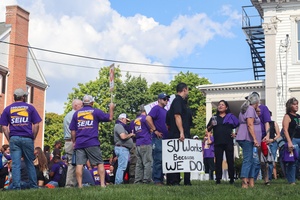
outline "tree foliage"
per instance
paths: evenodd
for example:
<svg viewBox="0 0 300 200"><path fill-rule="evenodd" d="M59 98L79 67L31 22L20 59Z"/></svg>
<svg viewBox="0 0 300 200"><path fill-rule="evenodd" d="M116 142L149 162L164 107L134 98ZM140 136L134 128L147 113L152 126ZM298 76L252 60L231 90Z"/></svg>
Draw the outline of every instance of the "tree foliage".
<svg viewBox="0 0 300 200"><path fill-rule="evenodd" d="M46 115L45 144L51 144L52 146L55 140L64 138L63 137L62 121L65 114L71 110L71 104L74 99L81 99L86 94L92 95L95 98L94 107L103 110L104 112L108 112L108 106L112 99L116 106L114 112L114 119L117 119L119 114L126 113L131 119L135 119L137 113L141 104L147 104L157 100L157 95L162 92L169 94L176 94L176 85L181 82L185 82L189 88L189 93L188 104L193 113L193 121L194 125L191 130L191 134L200 136L204 134L205 126L205 98L201 92L197 88L197 86L210 83L206 78L201 78L196 74L189 72L185 73L181 72L168 84L160 82L155 82L150 85L147 83L146 79L140 76L136 77L127 73L123 82L119 67L115 67L115 87L112 97L109 88L109 67L102 67L99 72L99 77L84 84L79 82L77 88L73 88L73 92L68 95L68 101L65 103L66 107L64 115L55 115L52 113L47 113ZM111 157L113 148L113 130L115 121L108 123L99 123L99 138L104 159Z"/></svg>
<svg viewBox="0 0 300 200"><path fill-rule="evenodd" d="M49 145L53 150L53 148L55 141L59 140L63 141L64 137L63 132L63 115L61 115L54 113L46 113L45 117L45 121L44 140L44 145Z"/></svg>

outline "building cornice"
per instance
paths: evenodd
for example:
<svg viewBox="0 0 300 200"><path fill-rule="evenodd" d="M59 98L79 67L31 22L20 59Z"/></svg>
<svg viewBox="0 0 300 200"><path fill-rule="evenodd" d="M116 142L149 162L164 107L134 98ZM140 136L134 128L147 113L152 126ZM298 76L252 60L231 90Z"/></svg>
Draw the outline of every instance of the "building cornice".
<svg viewBox="0 0 300 200"><path fill-rule="evenodd" d="M27 76L26 81L26 82L35 86L39 87L43 89L47 89L49 86L48 85L35 80L31 78L28 78Z"/></svg>
<svg viewBox="0 0 300 200"><path fill-rule="evenodd" d="M242 82L228 83L219 84L201 85L197 87L197 88L203 92L208 91L216 91L235 90L250 90L261 89L265 88L265 81L263 80L259 80L255 81Z"/></svg>

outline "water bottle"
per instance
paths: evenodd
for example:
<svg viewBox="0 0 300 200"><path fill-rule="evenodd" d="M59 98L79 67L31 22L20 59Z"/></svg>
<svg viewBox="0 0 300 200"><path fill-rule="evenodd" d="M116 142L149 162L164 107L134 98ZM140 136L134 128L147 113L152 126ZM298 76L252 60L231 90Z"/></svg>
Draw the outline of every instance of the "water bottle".
<svg viewBox="0 0 300 200"><path fill-rule="evenodd" d="M73 151L73 152L71 164L74 166L76 166L76 150Z"/></svg>
<svg viewBox="0 0 300 200"><path fill-rule="evenodd" d="M212 119L212 125L215 126L217 125L217 116L213 116Z"/></svg>
<svg viewBox="0 0 300 200"><path fill-rule="evenodd" d="M253 158L258 158L257 147L253 147Z"/></svg>

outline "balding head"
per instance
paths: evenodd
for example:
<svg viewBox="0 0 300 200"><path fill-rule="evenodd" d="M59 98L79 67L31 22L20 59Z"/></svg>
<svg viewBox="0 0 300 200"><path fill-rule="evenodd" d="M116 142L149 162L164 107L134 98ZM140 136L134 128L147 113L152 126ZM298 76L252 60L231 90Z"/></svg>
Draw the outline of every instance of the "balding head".
<svg viewBox="0 0 300 200"><path fill-rule="evenodd" d="M75 110L80 110L78 109L82 108L83 103L82 102L82 101L78 99L74 99L72 103L72 109Z"/></svg>

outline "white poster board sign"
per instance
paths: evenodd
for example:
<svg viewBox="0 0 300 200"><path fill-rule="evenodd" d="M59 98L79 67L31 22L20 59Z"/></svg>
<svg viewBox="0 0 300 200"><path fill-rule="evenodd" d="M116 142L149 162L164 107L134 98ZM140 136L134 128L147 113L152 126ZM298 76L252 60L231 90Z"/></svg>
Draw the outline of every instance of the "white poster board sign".
<svg viewBox="0 0 300 200"><path fill-rule="evenodd" d="M188 172L199 172L204 171L203 155L202 150L202 140L186 139L182 142L178 139L169 139L167 140L162 140L162 161L163 173L167 173Z"/></svg>
<svg viewBox="0 0 300 200"><path fill-rule="evenodd" d="M152 108L158 104L158 101L154 101L156 102L153 102L144 106L146 113L148 114ZM169 110L172 102L175 98L176 97L173 93L170 97L168 104L164 107L166 110Z"/></svg>

